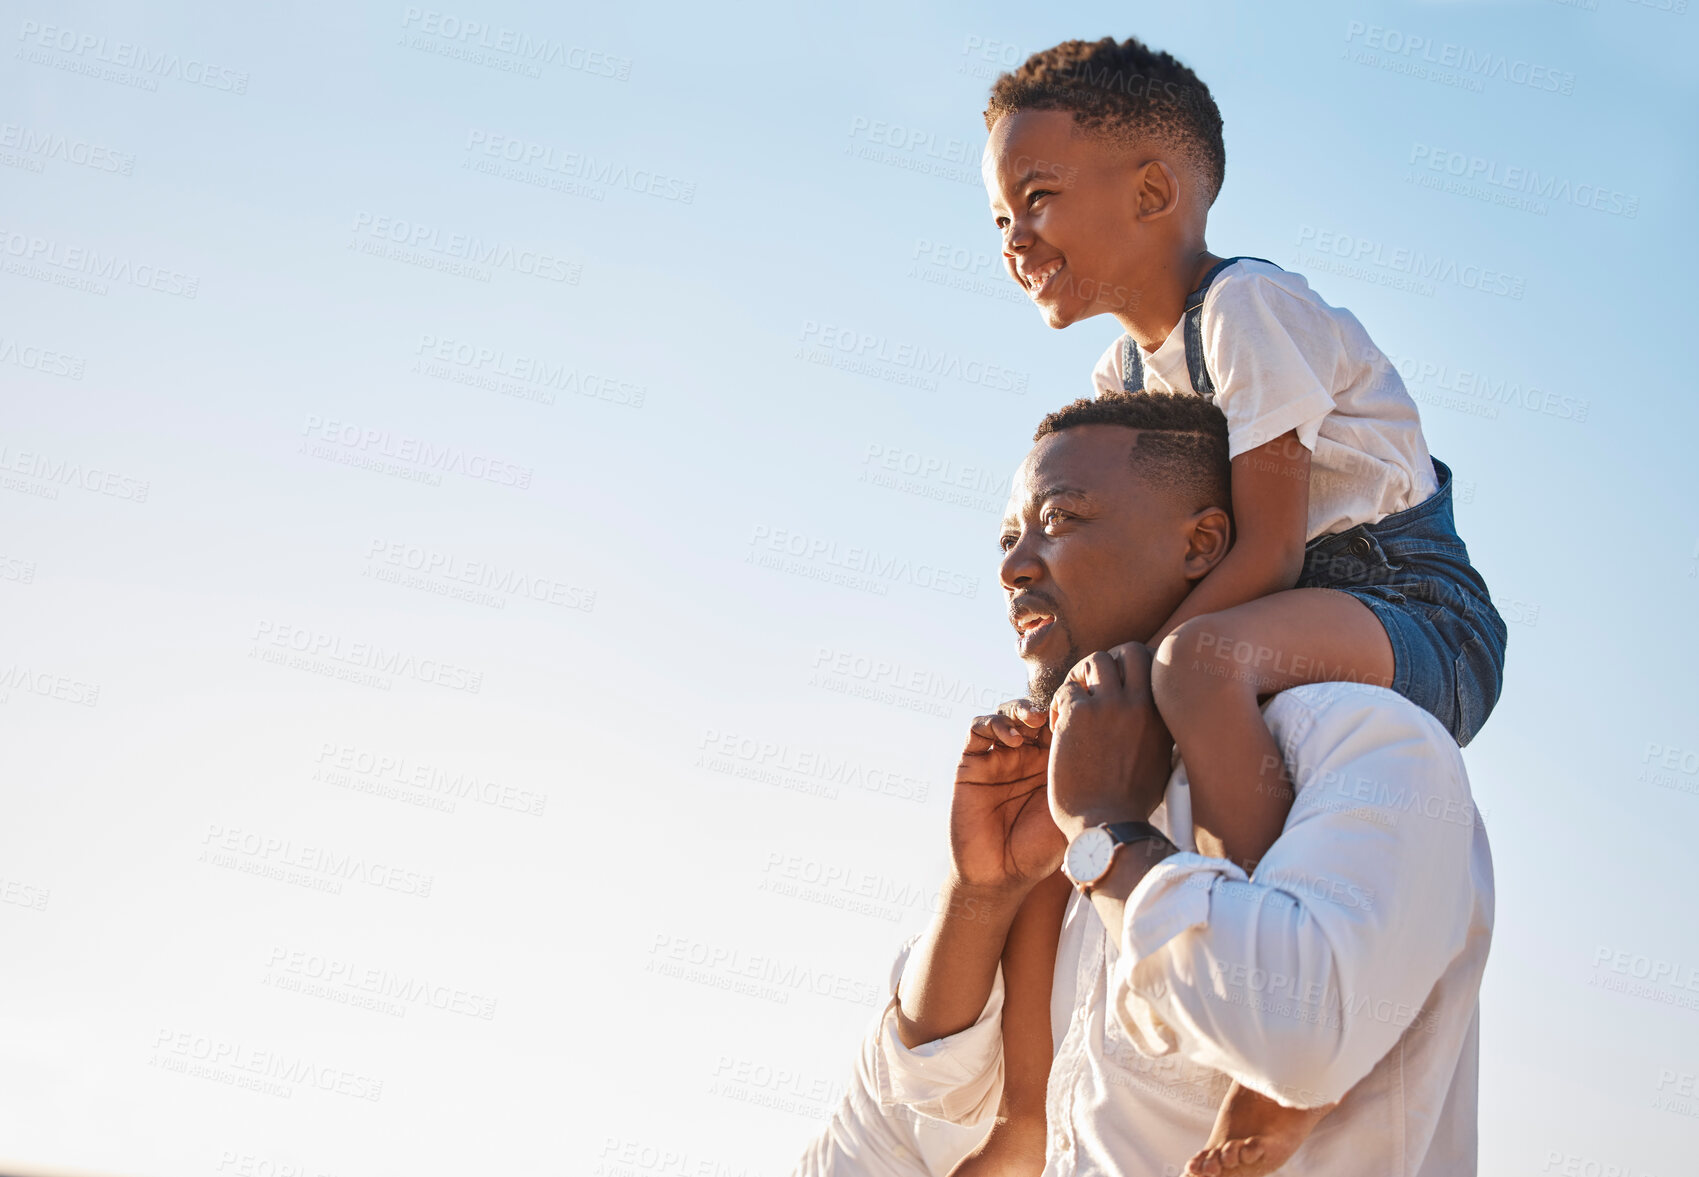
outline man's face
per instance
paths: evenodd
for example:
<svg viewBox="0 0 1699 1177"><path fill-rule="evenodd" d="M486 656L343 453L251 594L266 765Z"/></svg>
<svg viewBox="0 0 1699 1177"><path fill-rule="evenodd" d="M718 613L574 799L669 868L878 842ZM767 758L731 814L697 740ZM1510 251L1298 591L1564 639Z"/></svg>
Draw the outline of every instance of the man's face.
<svg viewBox="0 0 1699 1177"><path fill-rule="evenodd" d="M1138 213L1137 155L1092 136L1078 133L1070 111L1029 110L1002 117L992 128L981 164L995 224L1001 233L1005 267L1039 308L1049 326L1060 328L1092 315L1133 310L1150 246Z"/></svg>
<svg viewBox="0 0 1699 1177"><path fill-rule="evenodd" d="M1118 425L1085 425L1047 435L1037 443L1015 475L999 543L1005 554L999 569L1020 656L1027 665L1031 698L1044 706L1081 657L1125 642L1148 640L1184 598L1192 583L1186 572L1193 513L1168 494L1146 483L1135 471L1131 454L1137 431Z"/></svg>

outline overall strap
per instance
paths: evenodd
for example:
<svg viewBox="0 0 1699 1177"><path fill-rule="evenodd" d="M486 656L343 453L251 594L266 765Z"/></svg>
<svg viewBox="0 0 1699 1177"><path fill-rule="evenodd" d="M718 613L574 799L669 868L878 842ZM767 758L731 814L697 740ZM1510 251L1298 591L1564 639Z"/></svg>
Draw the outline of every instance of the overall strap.
<svg viewBox="0 0 1699 1177"><path fill-rule="evenodd" d="M1144 375L1141 351L1130 334L1124 334L1121 339L1120 361L1123 390L1130 392L1142 391L1144 385Z"/></svg>
<svg viewBox="0 0 1699 1177"><path fill-rule="evenodd" d="M1216 391L1205 362L1201 330L1201 309L1206 295L1214 280L1228 266L1239 261L1257 261L1280 268L1265 259L1240 256L1223 259L1205 274L1198 287L1187 298L1183 317L1185 349L1189 376L1193 388L1197 393L1212 398ZM1125 342L1132 343L1130 335Z"/></svg>

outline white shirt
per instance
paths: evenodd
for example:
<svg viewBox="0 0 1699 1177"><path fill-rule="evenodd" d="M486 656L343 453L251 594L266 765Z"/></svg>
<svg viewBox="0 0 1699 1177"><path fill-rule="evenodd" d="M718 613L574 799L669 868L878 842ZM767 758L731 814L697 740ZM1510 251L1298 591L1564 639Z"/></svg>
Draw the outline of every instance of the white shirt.
<svg viewBox="0 0 1699 1177"><path fill-rule="evenodd" d="M1235 865L1196 854L1183 765L1173 775L1154 819L1182 849L1148 873L1126 902L1122 953L1110 942L1095 909L1076 893L1068 904L1059 941L1052 998L1054 1060L1049 1079L1046 1177L1101 1174L1170 1177L1204 1144L1231 1078L1290 1104L1313 1106L1344 1098L1288 1164L1307 1177L1459 1177L1476 1171L1478 993L1494 922L1491 854L1455 742L1428 713L1382 687L1332 682L1288 689L1263 711L1298 784L1284 831L1249 881ZM917 935L897 957L889 1002L868 1034L849 1090L833 1121L794 1170L802 1177L859 1177L893 1173L941 1177L988 1132L1002 1092L1001 968L980 1019L955 1035L909 1049L896 1034L897 991Z"/></svg>
<svg viewBox="0 0 1699 1177"><path fill-rule="evenodd" d="M1215 399L1228 421L1230 457L1236 457L1293 430L1313 454L1307 539L1338 532L1420 504L1438 488L1415 404L1397 371L1350 312L1321 301L1302 276L1262 262L1240 260L1223 269L1210 287L1202 306L1200 327L1206 365L1217 390ZM1192 392L1181 321L1154 352L1141 352L1147 390ZM1123 388L1118 338L1092 370L1096 393Z"/></svg>

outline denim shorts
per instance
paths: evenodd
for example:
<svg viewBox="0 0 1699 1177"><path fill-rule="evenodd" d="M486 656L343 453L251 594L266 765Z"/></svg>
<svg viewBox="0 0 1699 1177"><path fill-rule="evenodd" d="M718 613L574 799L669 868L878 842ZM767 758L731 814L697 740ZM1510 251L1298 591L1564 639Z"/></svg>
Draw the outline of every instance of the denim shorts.
<svg viewBox="0 0 1699 1177"><path fill-rule="evenodd" d="M1470 564L1466 547L1457 534L1453 515L1451 470L1437 459L1433 461L1439 489L1421 504L1371 523L1313 539L1306 547L1304 567L1296 588L1334 588L1365 602L1386 629L1395 658L1392 689L1433 714L1463 746L1481 729L1501 691L1507 631L1481 576Z"/></svg>

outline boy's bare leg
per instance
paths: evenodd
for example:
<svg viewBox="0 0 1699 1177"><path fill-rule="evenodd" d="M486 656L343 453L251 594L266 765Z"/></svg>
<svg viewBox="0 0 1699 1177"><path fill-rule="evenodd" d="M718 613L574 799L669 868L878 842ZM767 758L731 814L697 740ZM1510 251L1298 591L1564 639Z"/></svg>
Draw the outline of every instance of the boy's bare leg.
<svg viewBox="0 0 1699 1177"><path fill-rule="evenodd" d="M1057 944L1071 885L1060 870L1036 886L1024 900L1011 925L1001 960L1005 986L1002 1028L1004 1055L1004 1084L997 1119L986 1139L951 1171L951 1177L1039 1177L1045 1166L1047 1080L1054 1054L1050 1007Z"/></svg>
<svg viewBox="0 0 1699 1177"><path fill-rule="evenodd" d="M1259 698L1302 684L1343 680L1390 686L1394 668L1391 644L1375 613L1352 595L1328 589L1292 589L1185 622L1161 643L1151 672L1156 705L1175 740L1187 771L1200 850L1236 862L1249 872L1281 833L1294 794L1280 752L1260 713ZM1205 849L1205 838L1219 844L1219 849Z"/></svg>
<svg viewBox="0 0 1699 1177"><path fill-rule="evenodd" d="M1186 622L1161 643L1153 668L1153 695L1187 769L1197 843L1203 854L1230 859L1250 873L1280 834L1294 793L1279 749L1260 714L1259 698L1305 683L1344 680L1390 686L1395 662L1389 639L1372 610L1351 595L1327 589L1293 589ZM1220 1111L1208 1145L1190 1161L1185 1173L1216 1177L1261 1177L1284 1165L1333 1105L1314 1109L1286 1108L1235 1083Z"/></svg>

